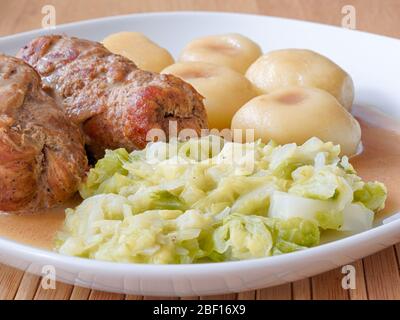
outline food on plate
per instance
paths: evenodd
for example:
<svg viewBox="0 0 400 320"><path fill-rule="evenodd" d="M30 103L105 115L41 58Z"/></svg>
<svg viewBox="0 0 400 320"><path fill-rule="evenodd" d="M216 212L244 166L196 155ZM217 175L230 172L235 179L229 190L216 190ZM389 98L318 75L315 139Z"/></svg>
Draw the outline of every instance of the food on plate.
<svg viewBox="0 0 400 320"><path fill-rule="evenodd" d="M84 201L74 209L68 209L63 231L57 235L57 249L60 253L88 258L129 263L191 263L211 261L226 261L265 257L299 250L318 245L320 241L320 234L329 229L341 232L359 232L371 228L375 212L383 208L387 192L385 186L378 182L364 182L356 173L346 156L339 158L340 147L329 142L325 143L317 138L312 138L299 146L295 144L278 145L272 141L266 144L259 141L244 144L225 141L214 135L200 138L193 138L184 143L173 140L169 143L157 142L148 144L145 150L129 153L123 149L108 151L90 172L80 191Z"/></svg>
<svg viewBox="0 0 400 320"><path fill-rule="evenodd" d="M199 133L202 128L207 128L207 119L201 95L196 92L191 85L171 75L161 75L138 69L134 63L126 58L112 53L99 43L71 37L56 35L48 35L37 38L21 49L18 55L35 68L42 78L43 86L59 101L63 103L67 116L75 123L81 125L86 137L86 142L91 153L97 158L101 157L106 149L115 149L121 147L131 150L145 147L149 130L154 129L161 129L168 135L169 121L176 121L178 131L182 129L192 129Z"/></svg>
<svg viewBox="0 0 400 320"><path fill-rule="evenodd" d="M36 72L24 62L14 57L0 55L0 201L0 211L12 212L17 211L29 211L53 206L62 202L69 198L78 190L78 186L85 174L87 163L83 137L78 127L69 122L59 105L41 89L41 81Z"/></svg>
<svg viewBox="0 0 400 320"><path fill-rule="evenodd" d="M318 245L328 229L343 236L371 229L375 214L384 208L387 195L386 185L375 181L362 181L348 159L361 150L361 131L359 123L350 113L354 97L353 81L347 73L326 57L309 50L290 49L274 51L262 56L260 46L238 33L198 38L186 45L177 64L168 52L138 32L122 32L105 37L104 44L67 36L51 35L38 37L21 49L18 55L22 60L0 55L0 211L20 213L35 210L51 216L45 209L64 202L47 231L51 235L67 213L63 226L56 236L55 250L63 254L99 260L134 263L177 264L228 261L258 258L298 251ZM248 129L254 129L255 140L241 144L235 132L230 132L231 142L202 130L208 128L221 130L220 134L226 138L224 129L242 129L247 139ZM366 175L362 165L370 155L353 157L361 175L369 180L381 175ZM166 135L150 143L152 128ZM85 146L90 157L97 161L89 172ZM8 225L0 225L0 235L9 235L10 220ZM66 202L78 189L81 198ZM367 132L369 147L377 144ZM369 127L362 120L363 129Z"/></svg>
<svg viewBox="0 0 400 320"><path fill-rule="evenodd" d="M354 98L354 88L352 78L340 67L326 57L310 50L292 49L284 49L270 52L262 56L250 66L246 73L246 77L255 85L261 93L270 93L280 88L291 86L300 86L313 87L325 90L334 96L347 110L351 109Z"/></svg>
<svg viewBox="0 0 400 320"><path fill-rule="evenodd" d="M183 50L180 57L180 61L201 61L211 63L228 67L241 73L245 73L247 69L262 53L261 49L258 44L243 35L232 33L234 34L229 34L208 36L196 39L190 42Z"/></svg>
<svg viewBox="0 0 400 320"><path fill-rule="evenodd" d="M242 107L234 116L232 120L232 129L255 129L255 139L261 138L265 143L272 139L278 143L283 144L294 142L300 144L315 136L325 141L331 141L336 144L340 144L342 154L350 156L355 154L359 145L361 137L361 130L357 121L349 112L344 109L334 97L325 91L316 88L296 87L291 87L278 90L268 94L259 96L251 100Z"/></svg>
<svg viewBox="0 0 400 320"><path fill-rule="evenodd" d="M179 62L168 67L161 72L174 75L189 83L205 98L204 103L207 112L209 128L215 128L219 129L230 128L232 118L236 111L244 104L252 98L256 96L256 91L250 81L241 74L229 68L208 63L202 62Z"/></svg>
<svg viewBox="0 0 400 320"><path fill-rule="evenodd" d="M143 34L138 32L119 32L108 36L103 41L104 46L113 53L121 55L133 61L140 69L155 72L159 72L168 66L174 63L174 59L169 52L152 41Z"/></svg>

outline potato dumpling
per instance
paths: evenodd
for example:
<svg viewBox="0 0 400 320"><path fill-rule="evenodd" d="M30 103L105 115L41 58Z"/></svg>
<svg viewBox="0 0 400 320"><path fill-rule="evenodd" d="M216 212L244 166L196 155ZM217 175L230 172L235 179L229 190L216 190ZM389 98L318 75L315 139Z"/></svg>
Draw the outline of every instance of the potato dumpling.
<svg viewBox="0 0 400 320"><path fill-rule="evenodd" d="M296 87L289 87L274 92L270 94L258 96L247 103L234 115L232 122L232 129L255 129L255 139L261 138L265 143L272 139L280 144L293 143L302 144L310 138L315 136L324 141L330 141L341 146L342 154L349 155L355 154L361 138L361 130L358 123L349 112L340 105L336 98L327 92L316 88Z"/></svg>
<svg viewBox="0 0 400 320"><path fill-rule="evenodd" d="M169 65L173 64L174 60L170 53L165 49L159 46L144 35L138 32L121 32L119 33L111 34L103 40L103 43L106 48L112 52L126 57L131 60L141 69L154 72L159 72Z"/></svg>
<svg viewBox="0 0 400 320"><path fill-rule="evenodd" d="M225 66L244 74L247 69L262 53L260 46L248 38L239 34L226 34L224 35L217 35L204 37L196 39L189 43L183 50L180 57L180 61L201 61L215 64Z"/></svg>
<svg viewBox="0 0 400 320"><path fill-rule="evenodd" d="M350 110L354 99L354 88L352 79L347 73L336 64L324 56L310 50L291 49L273 51L262 56L250 66L246 73L246 77L259 89L261 93L268 93L281 88L291 86L302 86L313 87L325 90L337 98L340 103L348 110Z"/></svg>
<svg viewBox="0 0 400 320"><path fill-rule="evenodd" d="M230 128L232 117L241 106L251 99L256 96L256 92L250 82L241 74L231 69L225 67L203 62L182 62L169 66L161 72L167 74L172 74L180 78L189 83L205 98L204 102L207 112L209 124L209 128L223 129Z"/></svg>

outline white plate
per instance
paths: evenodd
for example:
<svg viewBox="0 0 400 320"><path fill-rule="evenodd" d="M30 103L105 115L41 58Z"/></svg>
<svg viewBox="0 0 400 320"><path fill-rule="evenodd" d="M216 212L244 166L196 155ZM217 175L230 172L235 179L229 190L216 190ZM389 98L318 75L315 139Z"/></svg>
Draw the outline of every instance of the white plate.
<svg viewBox="0 0 400 320"><path fill-rule="evenodd" d="M239 32L251 38L260 44L265 51L281 48L295 47L313 49L331 58L351 74L356 85L356 104L372 105L395 117L400 119L400 91L398 85L398 77L400 73L400 40L334 27L291 20L261 16L223 13L181 12L174 13L139 14L88 21L59 26L54 30L37 30L0 39L0 51L10 54L15 54L19 48L38 35L49 33L63 33L93 40L100 40L110 33L131 30L142 32L176 55L188 41L198 36L230 32ZM380 250L400 241L400 219L394 219L388 223L377 226L371 230L360 234L299 252L255 260L209 264L185 265L155 265L121 264L96 261L64 256L51 252L37 249L0 238L0 261L30 272L40 274L44 265L53 265L57 272L57 280L102 290L132 294L176 296L193 295L208 295L242 291L271 286L308 277L351 262Z"/></svg>

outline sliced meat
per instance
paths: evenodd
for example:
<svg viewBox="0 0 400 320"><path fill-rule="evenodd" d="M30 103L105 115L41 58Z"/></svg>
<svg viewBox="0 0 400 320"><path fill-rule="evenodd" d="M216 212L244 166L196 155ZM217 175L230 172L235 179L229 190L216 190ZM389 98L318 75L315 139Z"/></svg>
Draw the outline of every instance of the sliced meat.
<svg viewBox="0 0 400 320"><path fill-rule="evenodd" d="M168 138L169 121L176 121L177 131L184 129L193 129L199 134L202 128L207 128L207 118L201 95L197 93L191 85L171 75L162 75L138 69L133 62L122 56L113 54L102 45L96 42L56 35L38 37L19 51L18 56L34 67L41 76L44 87L57 99L64 104L67 115L77 124L81 125L86 135L86 143L97 158L103 155L105 149L112 149L123 147L129 150L140 149L145 147L147 141L146 136L150 129L162 129Z"/></svg>
<svg viewBox="0 0 400 320"><path fill-rule="evenodd" d="M0 201L0 211L26 211L53 206L66 200L77 191L79 183L84 176L88 166L85 152L83 135L77 126L72 123L66 116L62 108L42 90L40 78L34 69L21 60L0 54Z"/></svg>

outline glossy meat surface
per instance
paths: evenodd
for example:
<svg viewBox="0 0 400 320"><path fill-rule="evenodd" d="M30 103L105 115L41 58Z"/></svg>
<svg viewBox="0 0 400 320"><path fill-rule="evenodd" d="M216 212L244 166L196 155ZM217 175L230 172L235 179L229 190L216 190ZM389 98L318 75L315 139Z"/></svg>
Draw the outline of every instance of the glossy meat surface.
<svg viewBox="0 0 400 320"><path fill-rule="evenodd" d="M162 75L138 69L133 62L122 56L113 54L99 43L81 39L55 35L38 37L19 51L19 56L35 68L42 78L44 88L64 105L67 115L77 124L82 126L89 149L97 158L103 155L105 149L112 149L123 147L129 150L140 149L145 147L147 141L146 136L150 129L162 129L168 138L169 121L176 121L178 132L183 129L194 129L198 134L202 128L207 128L207 118L201 95L197 93L191 85L171 75Z"/></svg>

